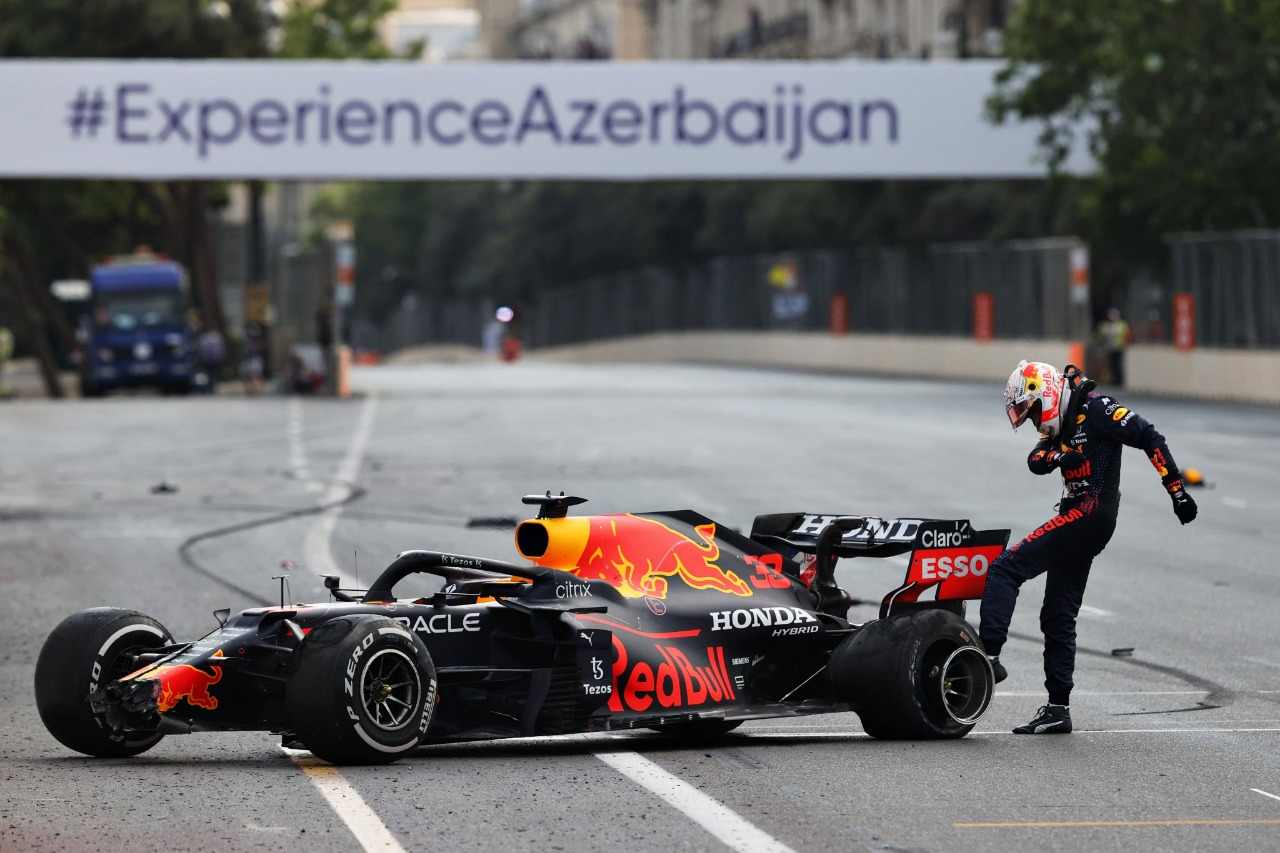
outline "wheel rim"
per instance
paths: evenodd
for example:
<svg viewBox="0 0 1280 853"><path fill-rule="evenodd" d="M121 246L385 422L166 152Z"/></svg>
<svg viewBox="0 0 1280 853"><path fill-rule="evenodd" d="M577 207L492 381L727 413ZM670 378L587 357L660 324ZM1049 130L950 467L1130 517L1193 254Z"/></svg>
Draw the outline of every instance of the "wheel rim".
<svg viewBox="0 0 1280 853"><path fill-rule="evenodd" d="M361 675L361 700L366 716L378 728L384 731L396 731L412 723L421 695L421 681L414 661L404 652L398 649L390 648L378 651L368 659Z"/></svg>
<svg viewBox="0 0 1280 853"><path fill-rule="evenodd" d="M950 719L959 725L969 725L975 722L987 708L991 699L994 680L989 662L984 654L975 646L962 646L952 651L941 665L937 682L943 708Z"/></svg>

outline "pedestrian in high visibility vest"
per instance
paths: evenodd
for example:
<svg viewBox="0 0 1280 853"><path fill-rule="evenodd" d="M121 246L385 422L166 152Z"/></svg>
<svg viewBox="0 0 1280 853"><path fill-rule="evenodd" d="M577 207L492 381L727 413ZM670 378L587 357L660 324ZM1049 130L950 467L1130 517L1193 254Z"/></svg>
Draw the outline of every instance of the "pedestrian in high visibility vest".
<svg viewBox="0 0 1280 853"><path fill-rule="evenodd" d="M1107 360L1111 383L1118 387L1125 387L1125 352L1131 340L1131 333L1129 325L1123 318L1119 309L1112 306L1108 311L1105 320L1098 326L1098 333L1107 356Z"/></svg>

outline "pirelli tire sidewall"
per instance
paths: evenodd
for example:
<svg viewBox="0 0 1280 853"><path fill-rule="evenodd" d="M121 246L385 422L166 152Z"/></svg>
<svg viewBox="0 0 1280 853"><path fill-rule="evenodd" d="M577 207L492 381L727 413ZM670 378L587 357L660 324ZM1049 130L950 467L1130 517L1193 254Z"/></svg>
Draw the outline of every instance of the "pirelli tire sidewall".
<svg viewBox="0 0 1280 853"><path fill-rule="evenodd" d="M167 629L155 619L136 611L109 607L98 607L78 612L64 619L48 636L37 659L34 676L34 686L37 709L48 731L61 743L71 749L94 757L125 757L139 754L153 747L163 736L157 732L139 732L126 735L113 734L93 712L89 703L89 695L134 669L133 653L170 644L173 640Z"/></svg>
<svg viewBox="0 0 1280 853"><path fill-rule="evenodd" d="M832 653L828 669L833 689L841 698L853 704L862 721L864 730L873 737L888 739L928 739L964 737L973 727L975 722L959 723L942 707L939 681L935 671L957 649L981 650L975 630L957 614L946 609L924 608L870 623L843 641ZM987 703L995 686L983 655L979 684L973 688L986 692Z"/></svg>
<svg viewBox="0 0 1280 853"><path fill-rule="evenodd" d="M286 702L293 733L318 757L335 764L390 763L415 748L427 734L437 699L437 677L432 659L423 641L392 618L374 615L343 616L314 628L302 645L300 666L286 688ZM405 721L397 726L385 726L374 719L362 696L362 681L371 677L370 664L376 661L412 668L417 688Z"/></svg>

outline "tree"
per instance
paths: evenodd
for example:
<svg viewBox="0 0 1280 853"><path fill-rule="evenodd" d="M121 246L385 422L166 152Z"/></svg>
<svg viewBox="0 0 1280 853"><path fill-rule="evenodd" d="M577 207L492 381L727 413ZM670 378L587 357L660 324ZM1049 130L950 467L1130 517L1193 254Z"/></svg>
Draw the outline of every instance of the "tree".
<svg viewBox="0 0 1280 853"><path fill-rule="evenodd" d="M56 370L50 348L39 345L52 332L65 348L70 346L70 331L48 298L47 287L52 276L82 277L94 260L146 243L180 259L190 270L198 303L208 325L223 328L207 217L210 199L219 193L199 182L131 183L26 180L0 182L0 201L9 211L4 250L9 259L4 275L13 281L13 289L26 300L25 318L35 325L29 329L51 397L56 394ZM66 0L32 3L21 0L0 0L0 57L244 58L266 55L269 18L258 0Z"/></svg>
<svg viewBox="0 0 1280 853"><path fill-rule="evenodd" d="M989 102L990 114L999 122L1011 117L1043 121L1042 144L1055 170L1075 146L1087 145L1098 161L1099 174L1082 186L1079 213L1096 248L1133 261L1153 260L1162 254L1162 235L1183 230L1265 226L1280 221L1280 0L1168 0L1134 3L1109 0L1022 0L1004 37L1008 63L998 76L996 93Z"/></svg>
<svg viewBox="0 0 1280 853"><path fill-rule="evenodd" d="M386 16L398 7L398 0L290 0L282 22L278 55L283 58L328 59L389 59L393 55L381 37L380 27ZM409 48L410 57L421 53L421 42Z"/></svg>

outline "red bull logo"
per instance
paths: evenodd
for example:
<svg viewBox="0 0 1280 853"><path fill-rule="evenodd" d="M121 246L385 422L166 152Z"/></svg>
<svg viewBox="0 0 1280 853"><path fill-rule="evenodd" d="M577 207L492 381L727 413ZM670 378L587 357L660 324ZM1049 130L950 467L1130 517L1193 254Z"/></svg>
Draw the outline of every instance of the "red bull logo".
<svg viewBox="0 0 1280 853"><path fill-rule="evenodd" d="M219 700L210 693L209 687L220 682L222 678L222 667L212 665L210 673L193 665L182 663L162 664L154 669L143 669L126 676L124 680L135 678L157 682L159 686L157 697L157 710L161 713L167 713L184 700L192 706L210 710L218 709Z"/></svg>
<svg viewBox="0 0 1280 853"><path fill-rule="evenodd" d="M705 648L705 663L699 655L696 661L678 647L659 643L655 645L658 661L630 660L627 648L615 633L612 639L615 655L612 671L612 692L607 706L615 713L626 711L641 713L652 710L687 708L733 701L736 697L726 663L724 648L720 645Z"/></svg>
<svg viewBox="0 0 1280 853"><path fill-rule="evenodd" d="M541 549L530 547L535 538L517 531L517 546L522 555L538 564L571 572L582 578L603 580L630 598L665 599L669 588L668 578L678 577L691 588L712 590L736 596L750 597L753 590L735 573L719 566L720 551L714 522L694 527L696 540L656 520L640 516L626 514L538 520L521 525L541 525L546 535L535 537Z"/></svg>

